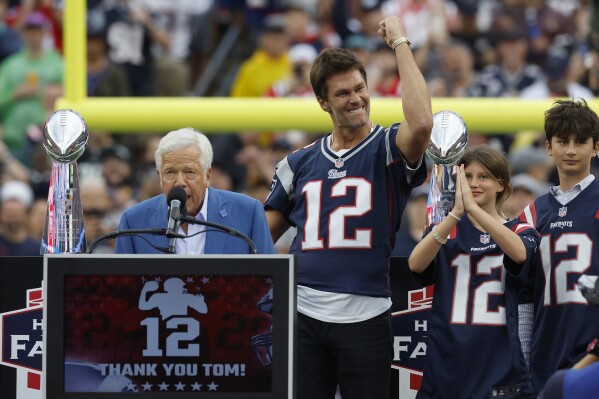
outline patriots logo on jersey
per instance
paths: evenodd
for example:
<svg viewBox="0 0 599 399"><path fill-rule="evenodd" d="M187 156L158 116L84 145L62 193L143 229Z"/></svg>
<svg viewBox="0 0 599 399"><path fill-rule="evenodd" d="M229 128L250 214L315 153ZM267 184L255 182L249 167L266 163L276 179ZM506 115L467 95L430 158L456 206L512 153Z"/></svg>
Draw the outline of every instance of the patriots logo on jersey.
<svg viewBox="0 0 599 399"><path fill-rule="evenodd" d="M339 171L336 169L330 169L328 173L328 179L337 179L341 178L346 177L347 171Z"/></svg>
<svg viewBox="0 0 599 399"><path fill-rule="evenodd" d="M480 242L483 244L488 244L490 241L490 235L486 234L482 234L480 237Z"/></svg>

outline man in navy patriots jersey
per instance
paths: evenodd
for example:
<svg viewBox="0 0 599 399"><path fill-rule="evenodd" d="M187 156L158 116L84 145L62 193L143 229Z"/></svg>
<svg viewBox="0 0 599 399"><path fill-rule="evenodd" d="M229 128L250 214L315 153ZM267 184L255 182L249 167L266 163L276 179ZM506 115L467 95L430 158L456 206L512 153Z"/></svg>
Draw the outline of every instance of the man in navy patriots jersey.
<svg viewBox="0 0 599 399"><path fill-rule="evenodd" d="M427 176L423 155L429 141L432 124L431 104L424 78L417 67L401 22L396 16L380 21L378 33L395 52L402 83L404 122L385 128L369 121L370 102L364 65L347 49L326 49L315 60L311 70L310 80L321 109L329 114L333 123L334 132L310 145L291 154L279 163L265 207L271 233L275 242L291 226L297 226L297 233L290 252L296 255L298 264L298 358L297 391L299 399L333 399L337 384L344 399L373 398L388 399L390 371L393 345L393 334L388 311L391 305L388 276L389 258L402 213L412 188L421 185Z"/></svg>
<svg viewBox="0 0 599 399"><path fill-rule="evenodd" d="M588 106L585 101L559 100L545 114L546 151L554 158L559 178L559 186L552 187L549 193L538 198L525 209L520 218L535 226L542 237L540 249L540 260L531 279L534 283L534 326L530 359L530 370L536 389L540 391L551 374L558 369L567 367L584 354L587 344L599 334L599 308L589 306L575 285L582 274L599 275L599 183L590 172L591 159L599 153L599 118Z"/></svg>
<svg viewBox="0 0 599 399"><path fill-rule="evenodd" d="M534 395L518 339L517 296L520 281L524 280L531 265L535 262L540 237L531 225L517 220L509 221L500 213L501 205L512 192L508 162L504 154L490 146L485 145L466 151L460 162L454 208L441 223L429 227L426 235L415 247L409 259L409 267L424 285L435 284L432 311L428 326L427 354L422 383L417 398L439 399L527 398Z"/></svg>

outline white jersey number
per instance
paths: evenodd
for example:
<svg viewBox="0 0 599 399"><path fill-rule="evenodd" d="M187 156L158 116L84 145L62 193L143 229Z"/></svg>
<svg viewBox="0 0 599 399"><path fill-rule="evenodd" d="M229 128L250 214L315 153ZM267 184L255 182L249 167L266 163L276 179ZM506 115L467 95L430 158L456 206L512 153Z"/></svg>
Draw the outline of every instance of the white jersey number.
<svg viewBox="0 0 599 399"><path fill-rule="evenodd" d="M505 307L500 305L496 311L489 311L489 296L504 295L505 276L503 269L503 255L498 255L494 256L484 256L476 265L476 275L490 275L494 269L500 268L500 277L481 284L473 290L472 307L472 325L506 325ZM455 270L455 279L452 308L451 321L452 324L467 324L470 295L469 289L471 277L471 257L467 254L461 254L452 261L451 265Z"/></svg>
<svg viewBox="0 0 599 399"><path fill-rule="evenodd" d="M372 210L372 184L362 178L343 178L331 187L330 198L347 196L348 189L355 189L355 204L346 206L340 206L330 213L328 220L328 248L332 249L345 248L372 248L372 229L355 229L353 237L346 237L346 230L345 223L347 217L361 217ZM303 187L302 192L306 199L306 221L304 229L304 238L301 244L303 250L324 249L324 240L320 236L320 229L322 206L322 192L323 180L310 181Z"/></svg>
<svg viewBox="0 0 599 399"><path fill-rule="evenodd" d="M568 287L568 278L569 274L577 274L582 275L589 269L591 262L593 243L587 234L580 233L564 233L555 240L552 245L550 236L543 236L541 242L540 248L542 265L545 278L544 299L544 306L555 304L559 305L575 303L582 304L587 303L583 296L574 286ZM564 259L555 265L552 277L551 247L554 254L565 253L574 248L572 252L575 256L574 258ZM554 287L555 297L555 301L552 303L551 292Z"/></svg>

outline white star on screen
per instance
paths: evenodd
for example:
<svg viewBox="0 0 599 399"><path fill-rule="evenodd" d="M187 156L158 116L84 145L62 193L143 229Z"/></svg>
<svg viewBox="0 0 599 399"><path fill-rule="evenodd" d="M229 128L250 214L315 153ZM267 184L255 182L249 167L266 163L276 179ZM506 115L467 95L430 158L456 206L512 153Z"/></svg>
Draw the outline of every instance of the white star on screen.
<svg viewBox="0 0 599 399"><path fill-rule="evenodd" d="M193 391L200 391L200 389L202 385L203 384L198 384L197 382L191 385Z"/></svg>
<svg viewBox="0 0 599 399"><path fill-rule="evenodd" d="M164 382L161 384L159 384L160 390L161 391L167 391L169 386L169 384L167 384Z"/></svg>
<svg viewBox="0 0 599 399"><path fill-rule="evenodd" d="M213 381L212 383L207 385L209 389L209 391L217 391L218 384L215 384Z"/></svg>

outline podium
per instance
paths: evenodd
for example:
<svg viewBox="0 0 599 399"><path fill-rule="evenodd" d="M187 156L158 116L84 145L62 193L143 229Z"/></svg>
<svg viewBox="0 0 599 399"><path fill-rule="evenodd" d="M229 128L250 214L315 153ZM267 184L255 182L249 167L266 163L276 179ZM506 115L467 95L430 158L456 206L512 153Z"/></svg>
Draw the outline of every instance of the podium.
<svg viewBox="0 0 599 399"><path fill-rule="evenodd" d="M93 304L102 309L110 308L109 315L119 316L119 347L122 351L134 341L138 352L146 349L147 333L155 322L161 328L160 309L142 311L159 320L140 325L139 313L136 317L125 310L138 308L143 276L203 276L207 274L222 275L225 293L218 303L227 307L218 314L225 325L218 334L208 328L209 317L216 317L209 302L220 297L209 291L203 291L204 283L199 283L208 311L204 313L188 310L200 323L200 338L187 343L184 335L174 335L182 350L198 342L201 356L212 355L211 342L229 352L238 351L253 362L254 370L263 363L268 364L269 339L273 339L273 349L281 345L289 348L282 359L284 371L278 372L277 349L273 353L273 381L287 377L286 388L281 388L281 398L290 397L293 385L293 335L294 312L295 270L292 258L284 256L249 256L212 258L163 255L152 257L93 255L47 255L51 270L43 279L43 257L0 257L0 330L4 347L0 347L0 399L42 399L42 351L38 343L42 341L42 301L49 305L45 330L54 343L47 346L45 371L50 367L50 389L64 390L65 370L64 342L61 338L66 326L71 333L79 331L71 342L77 345L100 346L94 353L109 350L112 337L105 332L107 319L102 312L91 313ZM391 258L390 277L393 305L391 310L393 328L395 333L390 398L410 399L415 397L422 378L422 369L425 357L422 350L427 334L425 326L429 316L432 299L432 287L420 288L410 275L405 258ZM272 336L269 333L268 297L259 305L253 302L259 295L250 295L252 285L224 284L224 277L253 275L257 279L275 277L273 297L286 298L282 311L289 315L288 328L279 336L277 325L278 310L274 312ZM166 390L155 392L153 398L175 394L175 398L195 397L205 391L219 397L239 397L235 392L209 391L209 381L191 392ZM72 366L90 370L89 379L103 382L118 381L115 366L112 378L102 378L102 370L92 368L93 359L75 359ZM162 357L166 358L168 333L186 334L187 321L173 330L162 332L154 349L163 350ZM211 371L233 375L236 366L225 366L242 362L232 360L214 361ZM67 278L77 286L70 293L79 296L65 309L65 282ZM245 392L243 396L260 398L277 396L268 392ZM89 396L80 392L61 392L59 397L76 398ZM157 293L164 292L164 280L160 281L158 290L145 293L148 301ZM128 391L133 398L153 392L137 386L142 391ZM42 297L42 279L50 284L46 298ZM92 396L115 398L115 393L103 392ZM110 291L93 294L101 286L112 287ZM142 363L150 373L154 360ZM131 275L138 276L138 281L119 280ZM282 295L276 290L281 278L284 286ZM189 294L197 293L195 286L186 285ZM97 295L88 303L82 302L86 295ZM248 360L245 376L235 376L238 381L248 376ZM127 293L126 301L118 300L118 296ZM116 355L105 364L117 363ZM125 363L133 364L136 360L130 356ZM145 388L156 389L149 381ZM240 315L237 309L244 303L243 311ZM184 356L181 364L188 362L190 358ZM16 359L11 359L15 344ZM181 381L187 389L194 386ZM62 321L57 320L53 313L58 313ZM183 271L176 269L185 262ZM270 285L255 284L264 289ZM127 371L123 365L118 371Z"/></svg>
<svg viewBox="0 0 599 399"><path fill-rule="evenodd" d="M100 399L133 398L191 398L206 393L219 398L277 399L294 397L295 309L296 287L294 258L289 255L248 256L244 255L219 256L70 255L45 255L44 260L44 377L42 383L43 398L60 399L92 397Z"/></svg>

